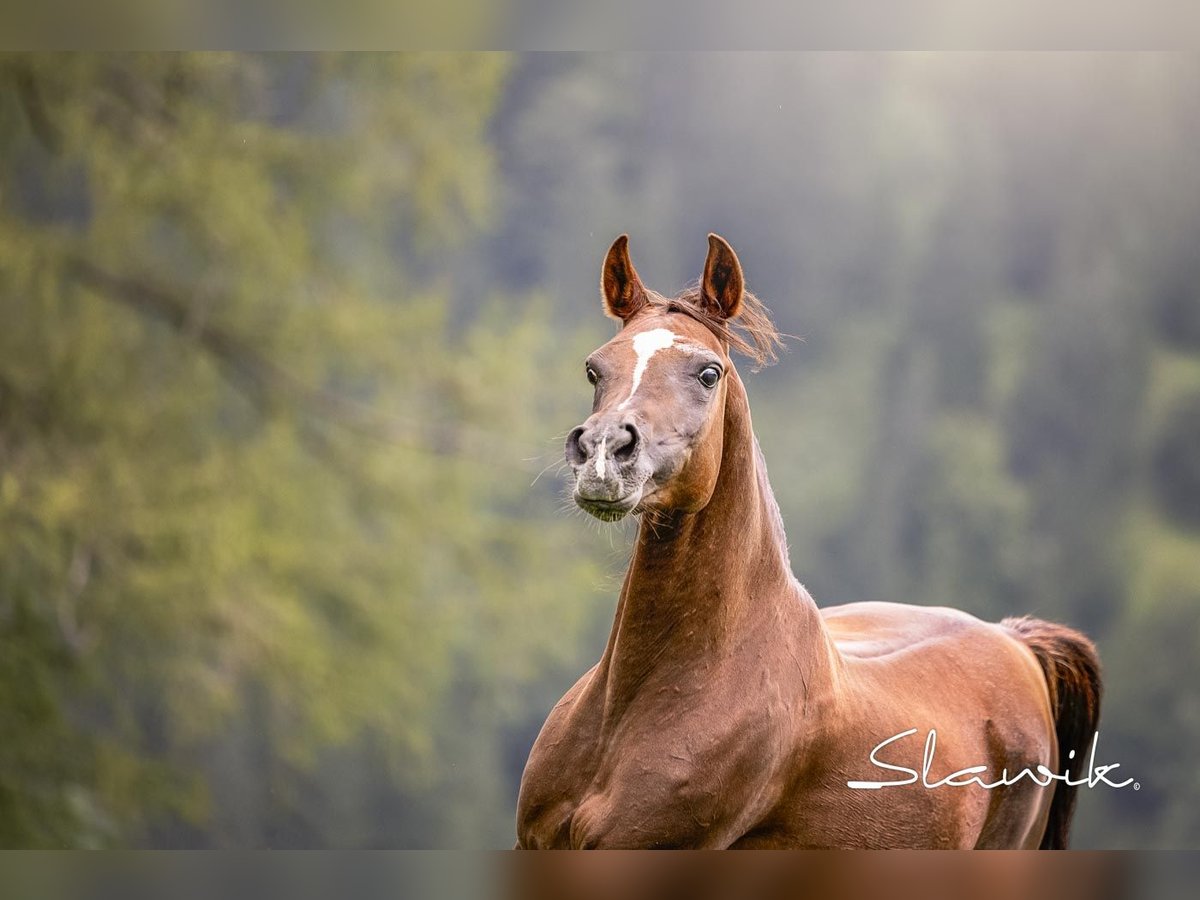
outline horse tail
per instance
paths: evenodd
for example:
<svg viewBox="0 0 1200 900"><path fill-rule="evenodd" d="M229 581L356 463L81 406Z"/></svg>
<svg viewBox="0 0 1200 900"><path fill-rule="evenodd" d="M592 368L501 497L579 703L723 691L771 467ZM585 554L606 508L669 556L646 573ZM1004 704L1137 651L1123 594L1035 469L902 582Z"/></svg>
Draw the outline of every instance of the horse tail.
<svg viewBox="0 0 1200 900"><path fill-rule="evenodd" d="M1059 750L1059 773L1070 767L1077 770L1093 739L1099 719L1102 689L1100 663L1095 646L1084 634L1064 626L1029 617L1004 619L1001 624L1011 630L1032 650L1042 669L1048 688ZM1039 849L1066 849L1076 798L1077 786L1060 781L1055 784L1047 826Z"/></svg>

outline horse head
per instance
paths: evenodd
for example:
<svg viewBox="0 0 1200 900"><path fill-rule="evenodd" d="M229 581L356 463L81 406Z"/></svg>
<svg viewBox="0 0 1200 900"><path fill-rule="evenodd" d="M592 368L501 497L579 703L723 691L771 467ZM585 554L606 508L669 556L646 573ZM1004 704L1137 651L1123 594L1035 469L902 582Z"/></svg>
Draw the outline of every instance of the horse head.
<svg viewBox="0 0 1200 900"><path fill-rule="evenodd" d="M708 254L699 284L670 299L644 287L631 261L627 235L619 236L608 251L602 268L601 287L604 311L622 324L617 335L586 358L585 373L594 390L592 414L567 436L565 454L574 476L574 499L581 508L604 521L616 521L630 513L696 511L706 506L716 484L723 452L723 423L731 379L737 378L730 354L731 348L748 352L761 363L771 356L778 338L761 304L745 290L742 269L734 250L720 237L710 233ZM738 317L749 339L731 326Z"/></svg>

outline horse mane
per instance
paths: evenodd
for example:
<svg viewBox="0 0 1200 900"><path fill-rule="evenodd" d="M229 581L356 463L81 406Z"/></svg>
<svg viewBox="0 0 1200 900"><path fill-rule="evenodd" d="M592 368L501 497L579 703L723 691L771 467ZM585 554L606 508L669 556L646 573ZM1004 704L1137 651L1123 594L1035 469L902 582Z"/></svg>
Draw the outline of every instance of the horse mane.
<svg viewBox="0 0 1200 900"><path fill-rule="evenodd" d="M755 370L778 360L778 349L783 347L783 335L777 330L770 317L770 310L749 290L744 291L739 311L735 319L727 319L715 313L712 303L705 298L698 282L690 285L674 297L667 297L649 289L645 291L649 303L667 312L677 312L688 316L705 326L719 339L754 361Z"/></svg>

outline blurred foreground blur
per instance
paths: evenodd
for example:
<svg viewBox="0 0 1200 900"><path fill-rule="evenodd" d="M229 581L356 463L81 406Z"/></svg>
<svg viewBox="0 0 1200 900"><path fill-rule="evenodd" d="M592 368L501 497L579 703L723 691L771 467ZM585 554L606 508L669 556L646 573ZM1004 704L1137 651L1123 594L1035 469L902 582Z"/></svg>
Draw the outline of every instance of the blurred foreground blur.
<svg viewBox="0 0 1200 900"><path fill-rule="evenodd" d="M782 853L767 851L717 855L709 853L646 854L620 851L585 854L518 855L508 866L510 878L509 900L599 900L616 896L633 900L758 900L890 898L894 900L1017 900L1131 900L1131 878L1136 868L1126 856L1099 853L1056 855L1020 851L961 854L926 851L894 852L864 851L850 855L832 851Z"/></svg>
<svg viewBox="0 0 1200 900"><path fill-rule="evenodd" d="M305 900L336 896L358 900L402 896L409 900L596 900L618 897L634 900L853 900L886 897L896 900L1108 900L1181 900L1192 896L1196 864L1190 854L1130 854L1002 852L971 854L911 851L847 854L835 852L651 853L600 851L568 854L428 852L278 854L161 854L129 853L84 856L9 854L0 864L7 895L19 900L144 900L168 896L182 900L219 896L233 900L271 898Z"/></svg>

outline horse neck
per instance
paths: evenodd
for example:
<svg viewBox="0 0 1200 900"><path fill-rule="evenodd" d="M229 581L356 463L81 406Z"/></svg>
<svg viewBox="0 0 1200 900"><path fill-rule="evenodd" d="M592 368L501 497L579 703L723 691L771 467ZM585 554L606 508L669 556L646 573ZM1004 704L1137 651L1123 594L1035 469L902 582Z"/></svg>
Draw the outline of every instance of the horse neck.
<svg viewBox="0 0 1200 900"><path fill-rule="evenodd" d="M787 642L791 658L803 653L820 665L827 659L829 644L814 601L792 575L782 522L754 434L744 387L732 369L727 388L722 457L717 482L709 502L698 512L643 519L621 593L614 625L601 667L605 673L609 702L622 709L653 672L664 672L669 679L707 668L712 659L726 658L734 647L752 647L758 631L765 642Z"/></svg>

